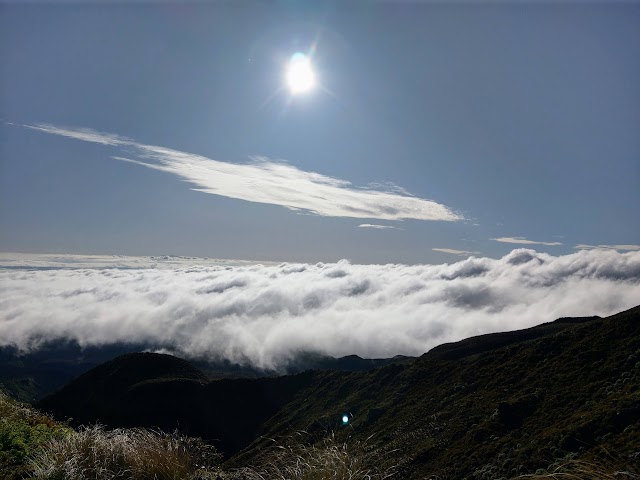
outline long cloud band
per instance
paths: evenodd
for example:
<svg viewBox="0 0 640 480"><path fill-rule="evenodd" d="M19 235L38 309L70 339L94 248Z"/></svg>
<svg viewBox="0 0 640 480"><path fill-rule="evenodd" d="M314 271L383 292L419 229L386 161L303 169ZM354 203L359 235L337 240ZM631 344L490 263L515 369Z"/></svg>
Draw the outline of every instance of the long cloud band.
<svg viewBox="0 0 640 480"><path fill-rule="evenodd" d="M563 316L608 315L637 305L640 298L640 252L621 253L607 250L586 250L558 257L520 248L500 259L473 258L447 265L352 265L345 261L335 264L229 265L174 261L168 268L59 268L59 264L0 268L0 346L14 346L26 351L36 350L49 340L70 339L86 346L130 342L168 349L185 356L219 358L271 368L283 367L299 352L309 350L337 356L355 354L367 357L385 357L399 354L420 355L436 345L479 334L524 328Z"/></svg>
<svg viewBox="0 0 640 480"><path fill-rule="evenodd" d="M120 136L86 129L63 128L50 125L21 125L41 132L119 148L126 151L126 155L114 155L112 158L173 174L191 183L197 191L253 202L277 205L290 209L307 211L321 216L400 220L406 219L452 221L463 220L462 216L449 208L434 201L398 193L401 189L391 187L387 190L354 188L350 182L313 172L301 170L289 164L273 161L263 157L252 157L252 163L238 164L215 160L202 156L158 146L142 144Z"/></svg>

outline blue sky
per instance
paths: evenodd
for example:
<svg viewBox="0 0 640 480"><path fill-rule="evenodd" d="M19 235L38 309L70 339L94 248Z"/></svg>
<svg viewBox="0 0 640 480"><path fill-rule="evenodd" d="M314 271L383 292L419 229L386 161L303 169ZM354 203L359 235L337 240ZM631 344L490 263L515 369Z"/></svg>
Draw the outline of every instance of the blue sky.
<svg viewBox="0 0 640 480"><path fill-rule="evenodd" d="M640 248L640 134L640 2L501 3L302 3L292 2L21 4L0 3L0 215L0 251L148 255L164 254L271 260L430 263L456 261L463 255L499 257L516 247L530 247L556 255L574 252L577 246L600 246L626 251ZM309 52L315 44L311 58L319 86L306 94L293 97L283 85L287 61L296 51Z"/></svg>

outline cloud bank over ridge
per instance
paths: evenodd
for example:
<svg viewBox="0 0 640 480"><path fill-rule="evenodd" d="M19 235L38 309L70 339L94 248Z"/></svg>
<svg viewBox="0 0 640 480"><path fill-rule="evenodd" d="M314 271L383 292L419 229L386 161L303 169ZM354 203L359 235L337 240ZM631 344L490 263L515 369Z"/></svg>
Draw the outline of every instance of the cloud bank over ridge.
<svg viewBox="0 0 640 480"><path fill-rule="evenodd" d="M348 181L313 172L301 170L289 164L273 161L264 157L254 157L251 164L238 164L215 160L202 156L158 146L142 144L121 136L84 129L64 128L43 124L21 126L46 133L117 148L124 151L126 155L119 155L112 158L172 174L194 185L196 191L253 202L277 205L290 209L307 211L321 216L401 220L406 219L452 221L462 220L463 216L437 202L412 196L398 186L374 184L383 188L356 188Z"/></svg>
<svg viewBox="0 0 640 480"><path fill-rule="evenodd" d="M607 250L585 250L559 257L520 248L500 259L472 258L446 265L353 265L344 260L334 264L228 265L195 265L167 268L8 268L0 269L0 346L15 346L27 351L37 349L46 340L73 339L85 346L127 342L165 348L190 357L224 358L267 368L282 367L299 351L315 351L337 356L356 354L366 357L386 357L398 354L420 355L436 345L478 334L524 328L563 316L608 315L637 305L640 298L640 252L621 253Z"/></svg>

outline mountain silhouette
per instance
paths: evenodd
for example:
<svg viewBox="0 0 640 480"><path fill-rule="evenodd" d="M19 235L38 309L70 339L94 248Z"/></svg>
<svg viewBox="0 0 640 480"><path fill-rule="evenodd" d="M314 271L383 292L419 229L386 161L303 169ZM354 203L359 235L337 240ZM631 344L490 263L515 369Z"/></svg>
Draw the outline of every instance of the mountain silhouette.
<svg viewBox="0 0 640 480"><path fill-rule="evenodd" d="M65 341L51 341L32 353L24 353L9 347L0 347L0 387L15 398L23 401L32 402L39 400L63 386L87 371L120 355L153 350L162 350L161 346L152 346L141 344L118 344L102 346L82 347L75 342ZM413 357L398 356L384 359L366 359L353 355L337 358L315 352L300 352L278 370L260 369L247 364L238 364L225 359L190 359L191 364L200 370L208 379L272 377L298 373L308 370L328 370L365 371L392 363L409 360Z"/></svg>

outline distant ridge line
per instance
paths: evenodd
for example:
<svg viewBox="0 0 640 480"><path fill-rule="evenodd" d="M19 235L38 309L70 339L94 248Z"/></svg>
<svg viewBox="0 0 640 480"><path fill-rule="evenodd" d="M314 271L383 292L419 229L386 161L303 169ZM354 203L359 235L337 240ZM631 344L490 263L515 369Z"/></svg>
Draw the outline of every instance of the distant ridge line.
<svg viewBox="0 0 640 480"><path fill-rule="evenodd" d="M561 331L573 325L594 321L603 319L599 316L589 316L587 317L563 317L556 320L525 329L505 332L490 333L467 338L460 341L442 344L435 347L423 355L420 359L431 360L454 360L486 352L514 344L539 338L543 336Z"/></svg>

